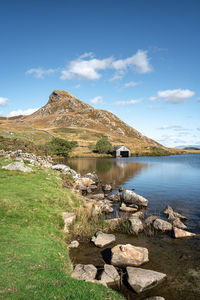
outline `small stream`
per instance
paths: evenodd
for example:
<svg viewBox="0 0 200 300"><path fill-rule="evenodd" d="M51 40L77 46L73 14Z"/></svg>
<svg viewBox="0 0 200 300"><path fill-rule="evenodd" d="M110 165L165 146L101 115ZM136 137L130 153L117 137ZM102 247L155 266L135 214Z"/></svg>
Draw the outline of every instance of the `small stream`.
<svg viewBox="0 0 200 300"><path fill-rule="evenodd" d="M64 162L83 175L89 172L96 172L103 183L111 183L115 192L121 186L127 189L135 188L135 192L143 196L149 200L149 206L146 213L149 214L153 213L158 214L164 217L162 212L166 205L171 205L175 210L180 212L185 215L189 219L186 223L188 230L196 233L200 233L200 154L191 154L187 155L162 157L149 157L118 159L74 159ZM148 296L162 296L167 300L195 300L200 299L200 237L183 240L176 240L167 235L157 234L153 236L148 236L143 233L136 237L132 235L116 233L116 242L104 248L98 248L92 243L88 241L81 241L79 248L70 250L70 256L73 263L91 264L102 267L107 259L105 249L120 244L132 244L136 246L146 247L149 251L149 262L141 266L143 268L159 271L167 274L167 280L156 287L143 293L139 296L124 284L113 288L124 294L127 299L143 299ZM114 204L114 213L108 217L113 219L116 215L120 215L118 204Z"/></svg>

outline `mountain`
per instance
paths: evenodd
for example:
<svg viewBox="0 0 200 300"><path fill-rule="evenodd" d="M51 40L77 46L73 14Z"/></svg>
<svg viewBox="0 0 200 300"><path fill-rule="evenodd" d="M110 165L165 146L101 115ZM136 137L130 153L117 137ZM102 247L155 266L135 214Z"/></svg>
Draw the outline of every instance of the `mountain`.
<svg viewBox="0 0 200 300"><path fill-rule="evenodd" d="M9 118L11 124L16 123L21 126L26 126L30 129L34 129L38 130L47 131L55 136L57 136L71 140L75 140L83 147L91 144L95 144L97 140L103 136L107 136L113 145L125 145L130 148L132 152L139 153L146 153L157 150L162 151L166 151L168 149L151 139L145 136L119 119L119 118L109 111L96 109L90 105L79 100L68 92L60 90L55 90L49 97L47 104L29 116L22 116L15 118Z"/></svg>

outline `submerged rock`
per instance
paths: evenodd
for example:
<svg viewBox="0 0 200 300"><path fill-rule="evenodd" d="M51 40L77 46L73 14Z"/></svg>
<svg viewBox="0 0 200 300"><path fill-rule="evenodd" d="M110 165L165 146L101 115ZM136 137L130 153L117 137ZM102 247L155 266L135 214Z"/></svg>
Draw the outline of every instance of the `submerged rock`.
<svg viewBox="0 0 200 300"><path fill-rule="evenodd" d="M4 169L12 171L20 171L25 172L27 173L32 171L32 169L31 168L24 165L24 162L13 162L6 166L3 166L2 169Z"/></svg>
<svg viewBox="0 0 200 300"><path fill-rule="evenodd" d="M112 284L116 283L115 284L119 283L120 279L119 273L117 272L116 268L112 265L105 264L104 266L104 270L101 275L100 279L101 281L106 283L107 284Z"/></svg>
<svg viewBox="0 0 200 300"><path fill-rule="evenodd" d="M150 270L132 267L127 267L128 281L128 282L135 292L139 294L140 293L148 289L152 288L156 286L160 283L166 278L166 274Z"/></svg>
<svg viewBox="0 0 200 300"><path fill-rule="evenodd" d="M142 206L147 207L148 203L148 200L141 196L137 194L130 190L125 190L120 193L120 199L121 201L129 204L129 203L139 205L137 206Z"/></svg>
<svg viewBox="0 0 200 300"><path fill-rule="evenodd" d="M142 222L138 217L131 217L129 220L129 221L131 225L131 229L133 233L134 234L138 235L138 233L143 231L144 229Z"/></svg>
<svg viewBox="0 0 200 300"><path fill-rule="evenodd" d="M194 233L189 232L176 227L173 228L174 232L174 237L177 238L193 237L197 235Z"/></svg>
<svg viewBox="0 0 200 300"><path fill-rule="evenodd" d="M163 232L172 230L172 224L168 222L158 218L158 219L155 220L153 224L153 226L154 228Z"/></svg>
<svg viewBox="0 0 200 300"><path fill-rule="evenodd" d="M72 273L72 278L78 279L79 280L90 281L95 279L97 273L97 269L94 265L90 264L86 265L81 264L77 264L73 272Z"/></svg>
<svg viewBox="0 0 200 300"><path fill-rule="evenodd" d="M120 244L111 249L111 253L112 255L111 260L111 264L115 266L121 267L132 266L139 266L143 264L144 263L149 261L148 256L148 249L146 248L138 247L128 244L124 245Z"/></svg>
<svg viewBox="0 0 200 300"><path fill-rule="evenodd" d="M92 237L91 241L98 247L100 247L100 248L108 245L115 241L115 235L111 234L106 234L100 231L99 231L95 234L96 235Z"/></svg>

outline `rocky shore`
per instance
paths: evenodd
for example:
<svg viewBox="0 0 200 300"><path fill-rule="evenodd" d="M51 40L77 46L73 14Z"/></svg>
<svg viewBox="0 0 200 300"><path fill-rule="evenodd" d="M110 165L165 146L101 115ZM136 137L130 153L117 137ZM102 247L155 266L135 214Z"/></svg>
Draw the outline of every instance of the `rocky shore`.
<svg viewBox="0 0 200 300"><path fill-rule="evenodd" d="M85 199L86 207L90 209L92 217L101 217L108 214L113 213L113 204L117 202L120 206L120 211L126 213L126 217L118 217L106 220L108 227L114 231L111 233L105 233L101 231L96 232L90 241L97 247L104 248L110 245L116 241L115 232L120 229L120 224L126 224L130 233L137 236L143 232L147 234L154 232L158 234L167 234L172 238L176 239L180 238L195 237L194 233L186 231L187 227L184 222L188 219L179 212L174 211L172 207L168 206L164 209L165 218L155 215L148 215L148 200L134 192L123 188L119 189L118 193L112 191L112 186L109 184L102 184L96 174L88 173L82 176L74 170L63 164L55 164L50 156L43 157L28 153L24 153L20 150L14 151L7 151L1 150L0 155L16 161L2 167L8 170L17 170L23 172L32 172L34 166L41 166L49 168L71 177L73 181L73 190ZM160 284L171 274L165 274L157 271L144 269L140 267L149 261L149 252L147 248L139 247L129 244L118 244L110 249L110 261L99 268L90 264L86 265L80 264L75 265L72 277L81 280L94 282L108 286L119 285L121 281L127 283L134 292L139 294ZM70 233L70 226L76 219L76 213L67 212L63 212L62 216L65 224L64 229L65 233ZM79 242L75 240L70 243L69 248L75 248L79 247ZM160 295L146 299L164 299Z"/></svg>

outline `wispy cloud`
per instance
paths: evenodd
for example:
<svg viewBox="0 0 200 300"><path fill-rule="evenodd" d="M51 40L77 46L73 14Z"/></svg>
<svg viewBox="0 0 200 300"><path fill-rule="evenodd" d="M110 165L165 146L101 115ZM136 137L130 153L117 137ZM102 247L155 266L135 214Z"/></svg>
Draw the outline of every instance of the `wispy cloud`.
<svg viewBox="0 0 200 300"><path fill-rule="evenodd" d="M8 116L11 117L21 115L29 115L33 113L39 109L40 108L30 108L26 110L17 109L19 110L17 110L11 111Z"/></svg>
<svg viewBox="0 0 200 300"><path fill-rule="evenodd" d="M178 125L164 125L159 128L157 128L163 130L174 129L182 129L182 126Z"/></svg>
<svg viewBox="0 0 200 300"><path fill-rule="evenodd" d="M115 104L120 106L133 105L140 103L142 100L142 98L138 99L134 99L130 100L120 101L115 102Z"/></svg>
<svg viewBox="0 0 200 300"><path fill-rule="evenodd" d="M186 103L187 99L188 99L195 95L195 92L188 89L177 89L171 90L167 89L169 90L158 91L156 96L153 96L149 98L150 101L154 101L159 100L157 101L163 102L175 104L181 104Z"/></svg>
<svg viewBox="0 0 200 300"><path fill-rule="evenodd" d="M46 70L42 68L33 68L28 70L24 73L26 74L29 75L34 75L34 77L41 79L48 75L55 73L58 70L56 69L46 69Z"/></svg>
<svg viewBox="0 0 200 300"><path fill-rule="evenodd" d="M163 106L159 105L149 105L148 108L154 110L162 110L163 108Z"/></svg>
<svg viewBox="0 0 200 300"><path fill-rule="evenodd" d="M103 98L101 96L97 96L90 100L91 103L95 104L102 103L103 102Z"/></svg>
<svg viewBox="0 0 200 300"><path fill-rule="evenodd" d="M128 82L124 84L125 89L126 88L138 86L140 83L138 82L130 81L132 82Z"/></svg>
<svg viewBox="0 0 200 300"><path fill-rule="evenodd" d="M2 97L0 97L0 106L4 106L7 105L8 101L8 98Z"/></svg>

